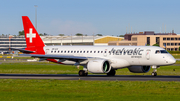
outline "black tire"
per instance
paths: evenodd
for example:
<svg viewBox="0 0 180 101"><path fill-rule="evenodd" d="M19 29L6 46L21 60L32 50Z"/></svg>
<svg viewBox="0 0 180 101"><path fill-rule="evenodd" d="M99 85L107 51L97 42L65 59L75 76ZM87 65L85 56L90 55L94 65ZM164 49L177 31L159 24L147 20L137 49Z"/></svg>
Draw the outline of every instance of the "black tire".
<svg viewBox="0 0 180 101"><path fill-rule="evenodd" d="M79 72L79 76L87 76L88 75L88 71L86 74L84 70L80 70Z"/></svg>
<svg viewBox="0 0 180 101"><path fill-rule="evenodd" d="M109 73L107 73L107 76L115 76L116 72L114 69L111 69Z"/></svg>
<svg viewBox="0 0 180 101"><path fill-rule="evenodd" d="M157 72L152 72L151 76L152 75L153 76L157 76Z"/></svg>
<svg viewBox="0 0 180 101"><path fill-rule="evenodd" d="M156 73L155 71L154 76L157 76L157 72Z"/></svg>
<svg viewBox="0 0 180 101"><path fill-rule="evenodd" d="M81 70L79 70L79 76L84 76L85 75L85 71Z"/></svg>
<svg viewBox="0 0 180 101"><path fill-rule="evenodd" d="M85 73L85 76L89 75L87 74L89 73Z"/></svg>

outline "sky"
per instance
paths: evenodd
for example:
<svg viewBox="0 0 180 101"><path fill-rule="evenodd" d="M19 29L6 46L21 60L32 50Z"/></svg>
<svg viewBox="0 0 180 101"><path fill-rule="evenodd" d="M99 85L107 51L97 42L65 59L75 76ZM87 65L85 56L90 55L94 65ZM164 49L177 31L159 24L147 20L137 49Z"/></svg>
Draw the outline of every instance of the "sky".
<svg viewBox="0 0 180 101"><path fill-rule="evenodd" d="M38 33L46 33L50 35L57 35L61 34L68 35L74 35L77 33L81 33L85 35L101 34L106 35L111 35L115 36L124 35L127 31L127 33L134 32L155 31L156 33L165 32L172 32L173 28L175 33L180 34L180 0L0 0L0 35L5 34L18 35L18 32L23 30L22 20L21 16L28 16L35 26L35 9L34 5L37 5L37 29Z"/></svg>

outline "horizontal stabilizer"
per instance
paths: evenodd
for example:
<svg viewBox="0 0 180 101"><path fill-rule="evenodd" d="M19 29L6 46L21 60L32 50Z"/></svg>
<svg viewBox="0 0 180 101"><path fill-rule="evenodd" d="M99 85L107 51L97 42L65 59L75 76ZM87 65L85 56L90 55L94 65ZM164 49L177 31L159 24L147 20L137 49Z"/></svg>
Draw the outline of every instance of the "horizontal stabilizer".
<svg viewBox="0 0 180 101"><path fill-rule="evenodd" d="M19 50L20 52L27 53L34 53L36 51L32 51L23 49L14 48L10 48L14 50Z"/></svg>

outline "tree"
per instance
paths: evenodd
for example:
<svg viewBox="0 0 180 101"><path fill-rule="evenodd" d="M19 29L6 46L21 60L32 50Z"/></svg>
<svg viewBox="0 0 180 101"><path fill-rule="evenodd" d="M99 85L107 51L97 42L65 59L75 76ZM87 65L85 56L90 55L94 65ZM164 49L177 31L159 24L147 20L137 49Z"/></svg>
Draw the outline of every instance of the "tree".
<svg viewBox="0 0 180 101"><path fill-rule="evenodd" d="M19 32L19 36L24 35L24 30L20 31Z"/></svg>
<svg viewBox="0 0 180 101"><path fill-rule="evenodd" d="M159 48L159 44L155 43L157 44L152 45L154 46L158 46Z"/></svg>
<svg viewBox="0 0 180 101"><path fill-rule="evenodd" d="M83 34L79 33L77 33L76 36L83 36Z"/></svg>
<svg viewBox="0 0 180 101"><path fill-rule="evenodd" d="M102 36L102 34L95 34L98 36Z"/></svg>
<svg viewBox="0 0 180 101"><path fill-rule="evenodd" d="M124 35L119 35L119 37L124 37Z"/></svg>
<svg viewBox="0 0 180 101"><path fill-rule="evenodd" d="M180 52L180 48L179 46L179 50Z"/></svg>
<svg viewBox="0 0 180 101"><path fill-rule="evenodd" d="M45 33L44 32L44 36L47 36L49 34Z"/></svg>
<svg viewBox="0 0 180 101"><path fill-rule="evenodd" d="M64 34L59 34L59 36L64 36Z"/></svg>
<svg viewBox="0 0 180 101"><path fill-rule="evenodd" d="M38 35L43 36L43 34L41 33Z"/></svg>

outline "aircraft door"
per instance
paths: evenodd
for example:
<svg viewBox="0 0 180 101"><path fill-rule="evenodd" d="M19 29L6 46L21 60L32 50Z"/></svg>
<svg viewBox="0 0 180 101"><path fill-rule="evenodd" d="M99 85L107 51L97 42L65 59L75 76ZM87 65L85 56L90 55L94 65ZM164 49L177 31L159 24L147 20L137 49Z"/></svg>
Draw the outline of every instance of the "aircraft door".
<svg viewBox="0 0 180 101"><path fill-rule="evenodd" d="M45 54L48 54L49 53L49 49L46 49L45 52Z"/></svg>
<svg viewBox="0 0 180 101"><path fill-rule="evenodd" d="M146 52L146 59L149 60L150 60L150 54L151 50L149 49L147 49Z"/></svg>

